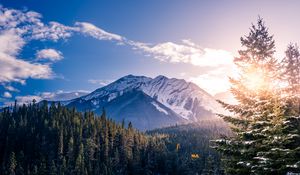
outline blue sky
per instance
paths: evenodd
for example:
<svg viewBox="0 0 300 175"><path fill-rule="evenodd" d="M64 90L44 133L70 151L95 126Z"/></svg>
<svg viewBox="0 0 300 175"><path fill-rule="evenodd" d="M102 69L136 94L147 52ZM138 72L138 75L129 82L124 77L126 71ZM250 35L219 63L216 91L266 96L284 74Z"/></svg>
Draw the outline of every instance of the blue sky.
<svg viewBox="0 0 300 175"><path fill-rule="evenodd" d="M1 0L0 27L0 85L0 105L24 96L40 96L44 93L65 92L81 90L91 91L128 74L151 76L164 75L169 77L182 78L194 82L204 89L213 94L227 90L229 85L226 78L234 73L232 62L233 57L241 47L239 38L247 33L251 23L256 21L258 15L264 18L270 31L274 35L278 52L276 56L282 57L287 43L300 41L299 29L300 25L299 16L299 1L291 0L287 2L281 1L236 1L232 0L216 1L203 1L199 0L183 1L163 1L159 0L147 1L133 0L129 1L69 0L71 1L51 0ZM14 9L18 12L11 13ZM50 28L54 31L47 32Z"/></svg>

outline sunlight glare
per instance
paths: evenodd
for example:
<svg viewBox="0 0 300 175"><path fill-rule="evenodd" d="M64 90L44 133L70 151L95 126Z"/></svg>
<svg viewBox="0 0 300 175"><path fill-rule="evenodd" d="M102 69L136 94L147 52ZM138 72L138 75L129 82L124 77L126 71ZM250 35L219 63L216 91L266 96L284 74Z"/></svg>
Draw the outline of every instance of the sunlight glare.
<svg viewBox="0 0 300 175"><path fill-rule="evenodd" d="M251 90L261 90L265 88L266 86L266 82L264 77L265 77L263 73L262 72L253 70L253 71L250 72L246 74L245 79L247 87Z"/></svg>

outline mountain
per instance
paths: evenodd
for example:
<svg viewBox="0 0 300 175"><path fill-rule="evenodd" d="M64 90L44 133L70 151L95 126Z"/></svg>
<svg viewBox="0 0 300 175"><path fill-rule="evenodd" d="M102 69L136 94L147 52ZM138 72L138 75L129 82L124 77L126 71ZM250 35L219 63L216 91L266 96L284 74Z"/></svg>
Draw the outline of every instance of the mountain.
<svg viewBox="0 0 300 175"><path fill-rule="evenodd" d="M75 100L66 106L73 107L80 111L84 111L91 110L99 114L102 113L103 108L104 108L109 117L119 122L125 121L126 122L132 122L134 126L142 130L148 129L159 128L165 126L173 125L177 123L182 123L186 121L171 110L152 98L141 91L133 89L134 90L124 92L122 95L116 98L109 100L105 97L101 99L97 102L97 106L95 108L95 99L86 101L81 99L79 100Z"/></svg>
<svg viewBox="0 0 300 175"><path fill-rule="evenodd" d="M179 123L184 123L198 121L215 117L214 112L218 113L222 112L221 106L215 101L214 97L209 94L195 84L182 79L170 78L163 76L158 76L154 78L148 78L150 77L128 75L104 87L98 89L87 95L78 98L62 102L69 107L74 107L81 111L93 111L97 113L101 113L104 107L110 117L118 121L122 121L123 119L127 122L131 121L138 129L152 129L164 126L173 125Z"/></svg>

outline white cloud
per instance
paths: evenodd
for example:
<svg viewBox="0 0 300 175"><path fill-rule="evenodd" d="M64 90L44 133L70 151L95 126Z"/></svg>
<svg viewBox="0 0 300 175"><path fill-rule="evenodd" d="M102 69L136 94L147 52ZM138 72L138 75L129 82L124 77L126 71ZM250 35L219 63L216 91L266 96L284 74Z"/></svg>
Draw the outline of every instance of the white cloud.
<svg viewBox="0 0 300 175"><path fill-rule="evenodd" d="M66 26L54 21L47 23L42 22L42 15L36 12L23 10L8 9L0 6L0 83L19 82L24 84L27 78L44 79L53 78L55 75L51 68L51 64L41 63L20 58L20 54L25 44L33 40L46 40L57 41L61 39L67 39L75 33L83 34L94 38L100 40L114 41L118 44L124 44L129 46L133 49L141 52L147 56L151 56L156 59L161 61L173 63L182 63L194 65L200 67L211 67L210 71L198 76L189 78L208 91L213 93L217 92L221 89L220 84L227 87L228 80L222 69L227 68L233 68L233 57L231 53L225 50L209 48L204 48L196 44L190 40L184 40L180 43L168 42L164 42L156 44L150 44L143 42L139 42L127 39L123 36L108 32L90 23L84 22L76 22L74 26ZM53 49L42 49L37 54L38 59L48 59L52 61L56 61L62 59L62 53ZM88 82L101 85L106 85L110 81L104 80L92 80Z"/></svg>
<svg viewBox="0 0 300 175"><path fill-rule="evenodd" d="M195 47L202 48L200 47L189 39L183 39L182 42L183 44L193 47Z"/></svg>
<svg viewBox="0 0 300 175"><path fill-rule="evenodd" d="M0 49L0 53L7 55L9 55L13 56L17 55L25 44L25 43L24 39L20 37L20 36L16 34L15 30L10 29L12 30L1 31L0 36L0 44L1 42Z"/></svg>
<svg viewBox="0 0 300 175"><path fill-rule="evenodd" d="M89 93L91 92L82 90L72 91L65 91L59 90L61 91L53 92L44 92L39 95L43 100L54 101L62 101L69 100L80 97Z"/></svg>
<svg viewBox="0 0 300 175"><path fill-rule="evenodd" d="M31 39L40 40L48 40L57 41L60 39L66 39L72 36L74 29L73 27L66 26L62 24L53 21L46 25L42 23L38 23L38 25L34 26L30 32L31 32L31 36L30 37Z"/></svg>
<svg viewBox="0 0 300 175"><path fill-rule="evenodd" d="M12 9L5 8L2 6L0 6L0 75L0 83L5 86L11 82L17 82L25 84L27 78L42 79L46 79L53 78L54 74L49 64L43 64L33 61L29 61L25 58L20 58L20 54L24 46L29 42L34 39L45 40L51 40L55 41L61 38L65 38L70 36L70 32L66 30L69 28L58 23L52 22L48 24L44 24L41 20L42 15L38 13L31 11L24 11ZM57 59L62 57L55 56L50 59Z"/></svg>
<svg viewBox="0 0 300 175"><path fill-rule="evenodd" d="M60 91L52 92L44 92L34 95L16 96L15 99L19 105L32 103L33 99L37 101L35 102L39 102L43 100L52 101L64 101L69 100L83 96L91 92L89 91L82 90L72 91L66 91L58 90ZM15 103L12 101L7 101L9 102L5 102L5 106L8 106ZM5 96L5 93L3 96L7 98L11 98L11 96ZM8 92L7 92L7 93L11 94Z"/></svg>
<svg viewBox="0 0 300 175"><path fill-rule="evenodd" d="M156 59L164 62L177 63L184 63L189 64L200 67L210 67L209 71L195 77L190 77L189 80L194 82L207 91L213 94L220 92L226 91L230 85L228 81L228 76L233 76L235 73L235 69L233 61L234 58L232 54L226 50L209 48L204 48L196 44L190 40L182 40L182 43L166 42L156 44L152 44L130 40L129 40L122 36L115 34L107 32L89 23L76 23L76 26L80 28L75 30L80 32L93 37L100 40L114 40L123 43L132 47L132 49L142 52L145 56L151 56ZM93 84L98 84L104 86L112 81L91 79L87 81ZM185 74L181 74L181 76L186 76Z"/></svg>
<svg viewBox="0 0 300 175"><path fill-rule="evenodd" d="M153 56L154 58L164 62L177 63L184 63L189 64L200 67L209 67L209 70L195 77L190 77L189 80L195 83L208 92L212 94L225 91L230 87L228 76L235 76L235 67L233 61L234 57L231 53L225 50L219 49L203 48L189 40L183 40L181 44L177 44L172 42L167 42L154 45L131 41L128 43L136 49L143 51L146 55ZM182 76L186 76L186 74L179 74Z"/></svg>
<svg viewBox="0 0 300 175"><path fill-rule="evenodd" d="M4 88L9 91L15 92L19 92L20 91L12 86L8 85L4 85Z"/></svg>
<svg viewBox="0 0 300 175"><path fill-rule="evenodd" d="M53 73L49 65L45 65L37 63L33 63L20 59L16 57L19 53L25 43L24 39L15 33L14 30L10 30L6 31L2 31L0 34L0 44L1 42L0 51L0 82L11 82L13 81L23 83L25 79L30 78L48 78L52 77Z"/></svg>
<svg viewBox="0 0 300 175"><path fill-rule="evenodd" d="M18 105L28 104L33 102L34 99L37 102L41 101L42 99L41 97L33 95L27 95L25 96L16 96L15 99L16 100ZM14 105L15 101L5 101L4 104L4 106L9 106Z"/></svg>
<svg viewBox="0 0 300 175"><path fill-rule="evenodd" d="M185 72L181 72L180 75L181 76L183 77L187 75L187 73Z"/></svg>
<svg viewBox="0 0 300 175"><path fill-rule="evenodd" d="M92 84L97 84L101 86L105 86L111 83L112 82L114 81L112 80L101 80L93 79L89 79L88 82Z"/></svg>
<svg viewBox="0 0 300 175"><path fill-rule="evenodd" d="M210 66L215 67L225 65L232 65L234 57L233 56L230 52L220 49L215 49L205 48L204 50L204 54L202 55L192 55L191 53L191 62L193 65L202 66Z"/></svg>
<svg viewBox="0 0 300 175"><path fill-rule="evenodd" d="M46 24L41 21L42 15L36 12L23 10L8 9L0 5L0 82L2 85L6 83L17 82L25 84L27 78L44 79L53 78L55 74L52 70L51 65L45 63L43 64L36 62L41 59L47 59L53 61L57 61L63 58L62 53L53 49L44 49L37 52L37 60L33 61L27 61L26 58L23 59L19 56L24 46L32 40L38 40L43 41L48 40L57 41L60 39L66 39L72 36L74 32L84 34L100 40L113 40L121 43L124 38L118 35L107 32L104 30L97 27L92 24L84 22L76 22L75 26L66 26L57 22L53 21Z"/></svg>
<svg viewBox="0 0 300 175"><path fill-rule="evenodd" d="M182 44L178 44L171 42L160 43L155 45L152 45L139 42L129 41L131 42L127 42L135 48L133 49L138 49L161 61L175 63L186 63L198 66L210 66L215 67L223 65L232 65L233 61L233 57L231 53L227 51L220 49L202 48L189 40L183 40Z"/></svg>
<svg viewBox="0 0 300 175"><path fill-rule="evenodd" d="M29 95L25 96L17 96L16 99L18 104L27 104L32 103L33 100L37 100L35 101L38 102L42 100L43 99L39 96L32 95Z"/></svg>
<svg viewBox="0 0 300 175"><path fill-rule="evenodd" d="M119 35L107 32L106 31L102 29L97 27L94 25L90 23L84 22L76 22L75 25L77 27L73 29L76 30L82 33L100 40L114 40L120 42L122 42L125 38Z"/></svg>
<svg viewBox="0 0 300 175"><path fill-rule="evenodd" d="M23 60L17 59L13 57L0 53L0 82L13 82L11 81L22 83L20 84L25 84L25 79L29 78L42 79L47 79L52 77L53 75L51 68L47 65L40 64L27 62Z"/></svg>
<svg viewBox="0 0 300 175"><path fill-rule="evenodd" d="M224 76L216 76L209 74L204 74L194 77L192 77L188 80L192 82L193 82L206 91L213 95L219 92L221 92L225 91L229 89L230 85L228 81L228 77Z"/></svg>
<svg viewBox="0 0 300 175"><path fill-rule="evenodd" d="M39 59L48 59L52 61L58 61L62 59L63 57L61 52L54 49L45 49L41 50L36 53L36 57Z"/></svg>
<svg viewBox="0 0 300 175"><path fill-rule="evenodd" d="M1 30L7 30L14 29L18 35L22 35L25 38L29 40L33 39L37 39L52 40L56 41L59 39L65 39L71 36L72 28L68 27L56 22L50 22L49 24L45 24L41 21L42 15L38 13L33 11L19 10L5 8L2 6L0 6L0 22Z"/></svg>
<svg viewBox="0 0 300 175"><path fill-rule="evenodd" d="M4 91L3 97L7 98L11 98L12 96L12 94L11 93L6 91L5 93Z"/></svg>
<svg viewBox="0 0 300 175"><path fill-rule="evenodd" d="M213 68L209 70L209 71L202 74L194 77L190 77L189 80L193 82L202 88L206 91L213 95L220 92L224 92L229 90L230 86L229 77L234 77L237 75L237 71L234 65L225 65L227 66L222 66Z"/></svg>
<svg viewBox="0 0 300 175"><path fill-rule="evenodd" d="M69 100L83 96L91 92L89 91L82 90L72 91L66 91L58 90L60 91L52 92L44 92L34 95L16 96L15 99L16 100L18 105L20 105L32 103L32 102L34 99L37 103L43 100L52 101L64 101ZM1 99L0 97L0 101L4 102L4 106L7 106L14 105L15 102L13 101L7 101L7 99ZM12 97L5 93L4 92L3 97L10 98ZM7 93L11 94L8 92L7 92Z"/></svg>

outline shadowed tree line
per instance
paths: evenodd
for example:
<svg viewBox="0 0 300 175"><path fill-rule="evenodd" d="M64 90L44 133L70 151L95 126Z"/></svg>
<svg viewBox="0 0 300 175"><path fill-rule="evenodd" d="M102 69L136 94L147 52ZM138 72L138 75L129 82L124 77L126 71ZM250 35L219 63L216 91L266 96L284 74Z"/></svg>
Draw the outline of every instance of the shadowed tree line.
<svg viewBox="0 0 300 175"><path fill-rule="evenodd" d="M162 173L165 171L159 162L163 159L164 143L157 137L150 137L134 129L130 122L126 128L123 123L119 125L106 117L105 112L99 117L95 116L92 112L80 113L75 111L75 109L67 109L59 104L48 107L47 102L40 106L34 103L27 106L25 105L19 107L15 106L11 110L7 108L0 113L0 157L1 169L0 174L100 174L143 174Z"/></svg>
<svg viewBox="0 0 300 175"><path fill-rule="evenodd" d="M91 112L82 113L54 103L50 105L45 102L38 104L33 102L32 104L5 108L0 113L0 174L22 175L25 174L67 174L76 174L80 175L91 174L101 174L105 175L116 174L124 175L149 174L170 174L174 175L179 174L214 174L219 171L219 158L216 152L208 147L208 143L211 138L214 128L208 129L185 131L181 131L182 126L177 126L154 131L146 134L135 130L130 122L126 127L123 123L119 124L106 117L105 110L101 116L97 116ZM216 135L222 131L219 129ZM190 157L193 153L196 157Z"/></svg>

